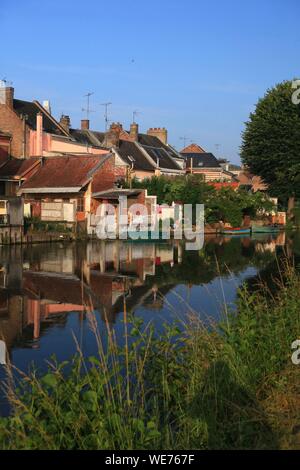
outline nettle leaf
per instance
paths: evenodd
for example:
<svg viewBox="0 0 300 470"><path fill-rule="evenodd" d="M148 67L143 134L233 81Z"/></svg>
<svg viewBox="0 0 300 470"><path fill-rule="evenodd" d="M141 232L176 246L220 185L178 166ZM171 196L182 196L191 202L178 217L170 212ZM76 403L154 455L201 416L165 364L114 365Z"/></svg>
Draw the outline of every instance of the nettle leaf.
<svg viewBox="0 0 300 470"><path fill-rule="evenodd" d="M98 402L98 397L96 392L91 390L89 390L84 393L82 397L84 402L87 406L88 409L92 411L96 411L97 410Z"/></svg>
<svg viewBox="0 0 300 470"><path fill-rule="evenodd" d="M49 373L42 377L41 382L48 387L52 388L56 388L56 387L58 383L57 377L53 374L51 373Z"/></svg>

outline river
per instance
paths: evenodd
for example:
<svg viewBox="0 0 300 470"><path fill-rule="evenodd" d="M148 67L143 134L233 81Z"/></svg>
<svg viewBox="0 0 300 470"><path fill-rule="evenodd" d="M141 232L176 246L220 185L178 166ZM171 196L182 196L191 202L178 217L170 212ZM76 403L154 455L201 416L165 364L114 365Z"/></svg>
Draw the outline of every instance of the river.
<svg viewBox="0 0 300 470"><path fill-rule="evenodd" d="M224 316L224 304L228 310L234 309L238 288L246 282L250 289L256 289L261 279L270 283L277 268L278 257L283 255L296 258L296 263L300 264L300 233L287 234L281 233L277 235L257 235L253 238L247 237L238 238L206 237L203 249L199 251L187 251L183 243L169 241L164 243L124 242L116 241L106 242L37 244L30 246L0 247L0 363L9 360L20 370L26 372L33 363L41 372L47 369L47 361L54 355L60 361L71 359L78 345L86 357L96 354L97 348L90 321L92 316L96 320L104 339L107 331L105 323L109 323L114 329L121 342L123 337L124 298L127 312L143 319L145 324L153 323L156 330L160 332L164 323L179 321L181 325L192 313L198 315L209 326L210 322L218 322ZM6 415L7 406L0 392L0 411ZM5 372L4 367L0 365L0 383L4 380Z"/></svg>

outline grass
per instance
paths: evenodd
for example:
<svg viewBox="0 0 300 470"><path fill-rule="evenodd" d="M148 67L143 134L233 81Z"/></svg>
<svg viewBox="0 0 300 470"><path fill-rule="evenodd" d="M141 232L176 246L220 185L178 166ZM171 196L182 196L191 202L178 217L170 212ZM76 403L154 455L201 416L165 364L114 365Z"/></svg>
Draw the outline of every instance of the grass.
<svg viewBox="0 0 300 470"><path fill-rule="evenodd" d="M0 449L7 449L261 449L299 448L299 398L293 395L299 391L299 369L291 363L291 343L300 336L300 279L293 268L287 266L275 295L262 288L254 294L242 288L239 293L237 312L228 315L222 325L208 332L196 317L191 318L184 331L175 325L166 325L163 333L158 338L150 325L142 325L137 319L127 318L124 302L124 345L118 346L112 329L107 324L108 344L105 349L92 316L91 325L98 343L98 356L84 359L80 350L70 363L57 364L54 360L50 365L48 373L42 377L33 372L15 384L12 368L8 368L7 394L13 409L11 417L0 419Z"/></svg>

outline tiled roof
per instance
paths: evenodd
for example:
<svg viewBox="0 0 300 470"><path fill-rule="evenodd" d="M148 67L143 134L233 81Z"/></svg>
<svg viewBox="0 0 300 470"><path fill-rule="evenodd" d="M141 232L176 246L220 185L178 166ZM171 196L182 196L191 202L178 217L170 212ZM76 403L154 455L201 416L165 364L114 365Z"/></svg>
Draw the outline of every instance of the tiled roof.
<svg viewBox="0 0 300 470"><path fill-rule="evenodd" d="M113 200L119 199L120 196L124 196L129 197L137 196L139 194L144 190L141 189L113 189L106 191L102 191L95 193L93 193L93 197L97 197L105 199L115 199Z"/></svg>
<svg viewBox="0 0 300 470"><path fill-rule="evenodd" d="M119 146L117 152L124 162L131 166L133 164L134 170L147 171L154 171L157 166L158 158L160 168L172 170L182 170L176 161L176 160L182 157L171 146L163 144L156 136L150 136L146 134L138 133L138 142L134 142L127 131L122 129L120 135ZM103 146L105 136L105 132L100 132L89 130L70 129L70 135L77 141L90 146ZM148 159L145 154L146 152L148 155Z"/></svg>
<svg viewBox="0 0 300 470"><path fill-rule="evenodd" d="M157 163L157 159L159 159L159 166L164 169L179 170L181 169L177 163L175 158L180 158L180 155L170 146L163 143L158 137L145 134L139 134L138 139L139 144L145 149L156 165Z"/></svg>
<svg viewBox="0 0 300 470"><path fill-rule="evenodd" d="M154 171L156 166L155 164L150 162L139 147L135 142L126 141L124 140L120 140L119 147L117 151L120 156L129 166L133 165L134 170Z"/></svg>
<svg viewBox="0 0 300 470"><path fill-rule="evenodd" d="M36 158L21 159L15 158L11 158L7 160L0 168L0 179L20 179L39 162L40 159L38 157Z"/></svg>
<svg viewBox="0 0 300 470"><path fill-rule="evenodd" d="M37 101L30 102L22 100L14 99L13 102L13 106L14 110L19 116L24 115L28 116L26 121L30 128L36 130L36 117L38 113L43 113L43 127L44 131L50 133L60 135L69 135L52 116L45 110L41 104Z"/></svg>
<svg viewBox="0 0 300 470"><path fill-rule="evenodd" d="M192 163L194 168L218 168L222 169L220 164L216 158L212 153L186 153L185 156L187 164L188 169L191 165L191 159L193 159Z"/></svg>
<svg viewBox="0 0 300 470"><path fill-rule="evenodd" d="M205 150L197 144L193 143L191 144L180 151L181 154L192 153L205 153Z"/></svg>
<svg viewBox="0 0 300 470"><path fill-rule="evenodd" d="M94 131L86 129L70 129L70 135L78 142L85 145L90 146L97 147L101 147L104 139L104 133Z"/></svg>
<svg viewBox="0 0 300 470"><path fill-rule="evenodd" d="M31 189L41 189L45 190L48 188L80 188L87 184L95 170L97 170L111 155L91 156L84 155L86 156L66 156L43 158L39 170L27 181L21 186L21 191Z"/></svg>

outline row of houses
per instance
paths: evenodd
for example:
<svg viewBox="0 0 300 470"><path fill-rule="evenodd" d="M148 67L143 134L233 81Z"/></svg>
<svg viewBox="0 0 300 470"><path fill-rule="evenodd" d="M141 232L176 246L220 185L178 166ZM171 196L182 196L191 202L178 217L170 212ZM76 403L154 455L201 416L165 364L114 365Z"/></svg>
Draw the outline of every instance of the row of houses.
<svg viewBox="0 0 300 470"><path fill-rule="evenodd" d="M148 196L145 190L122 189L124 181L131 182L134 177L140 180L157 175L175 176L189 174L201 174L206 181L238 185L238 175L211 153L207 153L200 146L193 144L179 152L168 143L168 131L164 128L151 128L145 133L140 132L138 124L133 122L126 131L120 123L112 123L106 133L90 129L89 119L82 119L80 129L73 128L69 116L63 114L58 122L51 113L49 102L27 101L14 98L14 87L2 87L0 93L0 229L10 227L9 237L13 235L14 230L18 231L23 224L23 214L49 221L63 221L80 226L90 234L95 230L95 214L99 206L107 202L117 205L121 196L127 195L129 205L137 202L148 205L150 210L155 210L156 199Z"/></svg>

